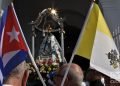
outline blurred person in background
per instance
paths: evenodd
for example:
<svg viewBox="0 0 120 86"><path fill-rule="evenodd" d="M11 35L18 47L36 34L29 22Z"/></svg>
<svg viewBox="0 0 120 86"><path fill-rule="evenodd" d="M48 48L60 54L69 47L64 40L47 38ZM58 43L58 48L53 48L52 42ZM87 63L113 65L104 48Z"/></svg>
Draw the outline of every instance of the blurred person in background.
<svg viewBox="0 0 120 86"><path fill-rule="evenodd" d="M104 78L102 74L93 69L89 69L86 74L85 78L86 80L89 84L89 86L105 86L105 82Z"/></svg>
<svg viewBox="0 0 120 86"><path fill-rule="evenodd" d="M67 76L65 81L64 86L82 86L83 79L84 77L83 72L80 66L76 64L72 63L70 67L70 69ZM70 64L63 64L59 69L56 74L56 75L54 79L55 83L56 86L60 86L63 79L65 73L69 65Z"/></svg>

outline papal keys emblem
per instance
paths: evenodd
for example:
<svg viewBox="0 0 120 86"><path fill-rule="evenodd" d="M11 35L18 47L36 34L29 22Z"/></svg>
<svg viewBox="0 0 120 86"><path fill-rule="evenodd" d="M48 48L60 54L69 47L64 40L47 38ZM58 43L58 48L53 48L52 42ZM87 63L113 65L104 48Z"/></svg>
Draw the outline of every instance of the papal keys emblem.
<svg viewBox="0 0 120 86"><path fill-rule="evenodd" d="M120 57L115 49L111 49L111 51L107 53L108 59L110 59L110 65L115 69L119 67L120 61Z"/></svg>

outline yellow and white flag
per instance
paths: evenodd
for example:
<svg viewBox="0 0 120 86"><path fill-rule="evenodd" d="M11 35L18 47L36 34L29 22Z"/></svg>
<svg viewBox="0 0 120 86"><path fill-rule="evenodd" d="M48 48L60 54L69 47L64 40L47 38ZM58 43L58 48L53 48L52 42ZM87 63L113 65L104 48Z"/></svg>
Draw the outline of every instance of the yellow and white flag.
<svg viewBox="0 0 120 86"><path fill-rule="evenodd" d="M80 43L79 41L76 51L75 55L76 54L82 56L88 59L90 59L90 67L94 68L95 69L100 72L101 72L110 77L119 81L120 81L120 62L119 53L117 49L111 34L108 27L100 10L100 9L97 4L94 3L93 6L92 10L91 10L89 15L88 16L88 21L87 21L83 31L81 34L82 34L80 38Z"/></svg>

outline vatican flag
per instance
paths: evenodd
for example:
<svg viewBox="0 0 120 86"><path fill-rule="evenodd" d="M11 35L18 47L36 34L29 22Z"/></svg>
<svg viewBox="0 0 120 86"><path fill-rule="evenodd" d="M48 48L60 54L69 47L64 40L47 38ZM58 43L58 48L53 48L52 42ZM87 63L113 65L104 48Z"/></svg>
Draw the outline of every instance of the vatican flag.
<svg viewBox="0 0 120 86"><path fill-rule="evenodd" d="M77 45L76 52L75 54L79 55L88 59L90 59L90 67L93 68L98 71L110 77L119 81L120 81L120 62L119 53L117 49L111 34L108 27L100 10L100 9L97 4L93 3L93 6L90 12L89 13L86 23L86 25L84 27L80 37Z"/></svg>

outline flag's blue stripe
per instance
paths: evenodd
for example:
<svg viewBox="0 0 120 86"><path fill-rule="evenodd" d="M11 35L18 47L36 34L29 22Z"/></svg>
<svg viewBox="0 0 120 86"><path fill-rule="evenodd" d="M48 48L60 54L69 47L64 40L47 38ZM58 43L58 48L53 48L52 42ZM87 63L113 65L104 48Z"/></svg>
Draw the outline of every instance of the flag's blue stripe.
<svg viewBox="0 0 120 86"><path fill-rule="evenodd" d="M8 9L5 9L3 14L1 18L0 25L0 41L1 43L1 38L4 25L5 26L7 15Z"/></svg>
<svg viewBox="0 0 120 86"><path fill-rule="evenodd" d="M0 69L3 74L3 65L1 57L0 58ZM2 86L2 81L0 81L0 86ZM0 80L3 78L1 77L0 76L1 79Z"/></svg>
<svg viewBox="0 0 120 86"><path fill-rule="evenodd" d="M1 80L0 82L0 86L2 86Z"/></svg>
<svg viewBox="0 0 120 86"><path fill-rule="evenodd" d="M1 56L0 59L0 69L3 70L3 64Z"/></svg>
<svg viewBox="0 0 120 86"><path fill-rule="evenodd" d="M25 51L21 51L19 52L10 60L9 61L5 67L4 68L4 72L3 73L4 77L7 77L7 74L8 76L10 72L19 64L23 61L27 59L27 54L29 54Z"/></svg>

